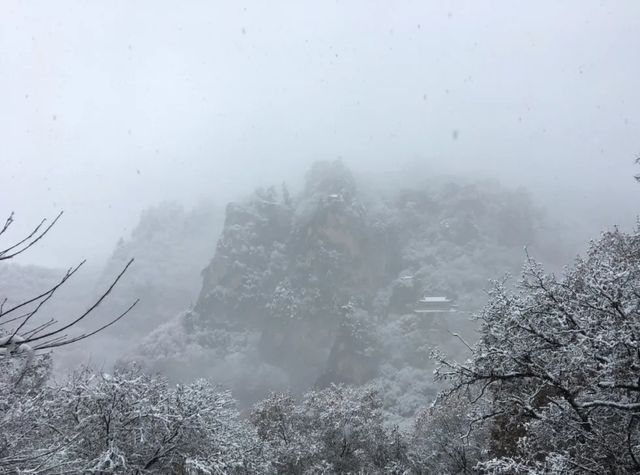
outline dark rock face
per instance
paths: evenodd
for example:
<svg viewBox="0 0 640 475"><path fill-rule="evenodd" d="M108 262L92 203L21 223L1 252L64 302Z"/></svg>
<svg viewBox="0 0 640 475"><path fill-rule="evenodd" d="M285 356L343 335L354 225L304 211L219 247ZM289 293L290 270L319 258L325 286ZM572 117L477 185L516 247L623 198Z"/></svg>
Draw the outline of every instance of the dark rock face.
<svg viewBox="0 0 640 475"><path fill-rule="evenodd" d="M258 190L248 202L227 205L224 227L211 262L202 273L202 289L195 306L178 321L148 337L144 351L162 368L175 367L176 358L188 364L194 357L210 371L200 371L245 392L247 400L258 398L277 381L297 391L334 382L363 383L376 377L380 364L423 365L425 344L420 317L412 314L415 302L425 294L453 296L464 308L477 309L483 302L488 277L501 277L506 270L517 270L522 262L522 245L533 243L538 218L525 193L504 190L493 184L445 185L398 191L391 196L365 194L357 189L355 179L341 162L321 162L309 171L303 191L293 198L284 187ZM252 380L252 395L239 381L239 373Z"/></svg>
<svg viewBox="0 0 640 475"><path fill-rule="evenodd" d="M229 327L239 330L257 330L260 334L260 357L266 362L282 368L304 386L311 385L325 367L330 350L335 341L342 313L340 309L356 295L369 302L385 279L384 259L380 258L376 233L370 228L364 207L357 198L353 177L340 163L318 164L309 174L304 194L296 200L286 199L287 193L278 193L273 189L258 191L252 201L242 206L235 204L228 205L224 229L213 260L203 273L203 290L194 310L199 315L197 324L203 327Z"/></svg>
<svg viewBox="0 0 640 475"><path fill-rule="evenodd" d="M380 342L377 341L375 329L372 324L373 322L366 312L348 305L343 308L343 318L339 325L323 372L316 382L316 386L320 388L326 387L333 383L342 383L360 385L364 384L373 379L377 374L380 361Z"/></svg>

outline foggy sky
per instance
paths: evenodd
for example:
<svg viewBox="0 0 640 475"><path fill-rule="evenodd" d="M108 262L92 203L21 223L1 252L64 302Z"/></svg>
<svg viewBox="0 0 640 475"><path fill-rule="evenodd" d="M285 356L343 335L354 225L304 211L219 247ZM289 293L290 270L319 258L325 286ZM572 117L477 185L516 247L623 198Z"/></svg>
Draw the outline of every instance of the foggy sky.
<svg viewBox="0 0 640 475"><path fill-rule="evenodd" d="M343 158L347 165L368 174L399 176L421 169L426 173L452 172L495 177L515 185L525 184L548 205L582 210L603 226L634 221L639 190L633 182L633 160L640 152L640 3L636 1L492 1L488 2L380 1L169 2L165 1L3 1L0 7L0 213L17 212L17 231L64 208L66 215L56 232L29 257L49 264L68 265L82 257L96 257L110 251L118 237L127 235L143 208L169 198L191 203L208 196L224 201L247 192L254 186L298 179L313 160Z"/></svg>

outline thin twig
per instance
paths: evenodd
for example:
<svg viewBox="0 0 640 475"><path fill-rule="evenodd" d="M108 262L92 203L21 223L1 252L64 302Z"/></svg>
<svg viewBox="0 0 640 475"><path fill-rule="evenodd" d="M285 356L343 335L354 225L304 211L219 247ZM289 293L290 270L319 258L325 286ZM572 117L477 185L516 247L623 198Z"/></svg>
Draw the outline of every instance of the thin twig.
<svg viewBox="0 0 640 475"><path fill-rule="evenodd" d="M0 252L0 260L5 260L10 259L24 252L34 245L44 237L56 223L62 215L64 211L61 211L47 227L42 232L29 242L28 241L34 236L35 236L46 221L46 218L41 221L29 235L17 243L1 251ZM28 243L22 248L12 253L9 253L26 242Z"/></svg>
<svg viewBox="0 0 640 475"><path fill-rule="evenodd" d="M79 322L92 312L108 296L115 286L125 273L130 266L135 261L132 257L124 268L108 288L93 305L92 305L81 315L73 321L62 327L53 331L36 337L25 340L26 343L44 339L62 332L71 327Z"/></svg>

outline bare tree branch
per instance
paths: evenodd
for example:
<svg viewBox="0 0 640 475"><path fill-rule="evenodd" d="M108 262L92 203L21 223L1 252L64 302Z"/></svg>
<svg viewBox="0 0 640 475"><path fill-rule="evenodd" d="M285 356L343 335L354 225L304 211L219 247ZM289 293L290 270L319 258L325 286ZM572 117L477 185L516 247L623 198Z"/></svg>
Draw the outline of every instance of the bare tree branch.
<svg viewBox="0 0 640 475"><path fill-rule="evenodd" d="M43 238L51 229L56 223L62 215L64 211L61 211L47 227L43 231L38 234L39 231L46 221L45 217L29 235L17 243L1 251L0 252L0 260L8 260L24 252L30 248ZM3 233L8 226L5 222L5 226L3 229ZM9 223L13 222L13 218ZM24 246L21 249L20 246Z"/></svg>
<svg viewBox="0 0 640 475"><path fill-rule="evenodd" d="M101 304L104 299L109 295L115 286L125 273L130 266L134 261L133 257L128 262L106 291L98 298L94 304L89 307L86 311L74 320L67 324L51 332L25 340L25 343L42 340L60 333L75 325L86 317Z"/></svg>
<svg viewBox="0 0 640 475"><path fill-rule="evenodd" d="M14 306L5 311L0 311L0 318L11 313L16 310L30 304L35 302L42 298L43 298L56 291L60 287L74 274L83 266L86 261L84 260L74 268L70 268L60 281L55 286L51 288L39 295Z"/></svg>
<svg viewBox="0 0 640 475"><path fill-rule="evenodd" d="M0 322L0 326L22 320L16 327L8 332L4 331L5 336L0 341L0 348L7 348L12 352L18 352L26 349L30 351L54 348L70 344L92 336L116 323L131 311L140 300L135 301L122 313L107 323L90 332L71 337L64 332L76 325L93 312L105 299L112 291L135 260L130 259L104 292L80 315L68 323L56 328L57 321L53 318L28 330L27 326L47 302L53 298L57 290L69 280L84 264L84 260L74 267L68 269L64 275L55 285L38 295L20 303L16 304L5 310L5 305L8 299L4 298L0 304L0 319L18 310L34 304L32 308L21 315ZM6 260L14 257L28 250L46 235L56 223L64 212L60 212L50 224L44 228L47 219L44 219L24 238L0 252L0 260ZM0 229L0 236L14 223L13 211ZM38 342L34 349L30 346L32 342Z"/></svg>
<svg viewBox="0 0 640 475"><path fill-rule="evenodd" d="M38 346L34 349L45 349L57 347L62 346L82 340L94 335L99 332L109 327L114 324L128 314L138 303L140 299L137 299L121 314L119 316L108 323L89 333L80 335L71 339L61 342L54 344L50 342Z"/></svg>
<svg viewBox="0 0 640 475"><path fill-rule="evenodd" d="M12 211L6 221L3 227L0 231L0 235L2 235L10 226L13 222L13 220L14 212Z"/></svg>

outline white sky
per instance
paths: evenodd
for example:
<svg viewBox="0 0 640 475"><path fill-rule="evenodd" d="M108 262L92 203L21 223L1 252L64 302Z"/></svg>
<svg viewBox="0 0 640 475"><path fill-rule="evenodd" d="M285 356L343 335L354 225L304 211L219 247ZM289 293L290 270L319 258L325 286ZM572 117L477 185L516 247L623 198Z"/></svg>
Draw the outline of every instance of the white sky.
<svg viewBox="0 0 640 475"><path fill-rule="evenodd" d="M408 169L464 171L528 186L551 205L569 203L591 212L602 226L633 219L640 188L633 184L633 161L640 151L640 2L634 1L327 1L21 1L2 0L0 12L0 214L15 210L21 227L64 208L66 216L54 235L30 256L49 264L70 264L85 256L101 256L134 225L142 208L169 198L191 203L207 195L225 201L255 186L299 178L313 160L342 157L349 166L369 172L399 174Z"/></svg>

